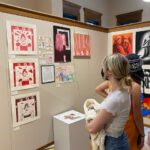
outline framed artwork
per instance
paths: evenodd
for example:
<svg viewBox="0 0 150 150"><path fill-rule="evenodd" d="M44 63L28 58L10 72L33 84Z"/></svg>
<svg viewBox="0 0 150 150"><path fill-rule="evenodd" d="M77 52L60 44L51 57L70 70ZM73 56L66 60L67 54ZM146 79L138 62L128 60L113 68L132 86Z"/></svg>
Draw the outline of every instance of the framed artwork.
<svg viewBox="0 0 150 150"><path fill-rule="evenodd" d="M55 69L54 65L42 65L41 68L41 78L42 84L54 82L55 80Z"/></svg>
<svg viewBox="0 0 150 150"><path fill-rule="evenodd" d="M11 54L29 55L33 55L37 54L37 40L36 31L36 27L35 25L23 23L19 22L7 21L7 33L8 49L8 53Z"/></svg>
<svg viewBox="0 0 150 150"><path fill-rule="evenodd" d="M146 94L150 94L150 66L148 65L144 65L142 66L144 73L144 93Z"/></svg>
<svg viewBox="0 0 150 150"><path fill-rule="evenodd" d="M13 128L14 127L25 124L38 119L40 118L40 103L39 92L32 92L34 93L30 93L15 95L11 97L12 109L13 124Z"/></svg>
<svg viewBox="0 0 150 150"><path fill-rule="evenodd" d="M150 94L147 94L143 93L142 106L142 115L144 119L144 124L146 125L150 125Z"/></svg>
<svg viewBox="0 0 150 150"><path fill-rule="evenodd" d="M148 31L144 31L136 32L136 50L135 50L138 55L142 58L144 64L150 64L150 49L149 51L150 47L150 30L146 30Z"/></svg>
<svg viewBox="0 0 150 150"><path fill-rule="evenodd" d="M58 83L73 82L74 78L74 69L73 65L69 63L64 63L66 64L57 64L55 67L55 81Z"/></svg>
<svg viewBox="0 0 150 150"><path fill-rule="evenodd" d="M9 62L10 81L11 91L20 90L31 88L39 86L39 77L38 60L35 58L30 59L28 58L18 58L16 59L10 59Z"/></svg>
<svg viewBox="0 0 150 150"><path fill-rule="evenodd" d="M90 42L91 44L90 40L90 36L86 34L74 33L74 54L75 58L77 56L81 57L79 56L84 57L90 57L90 48L91 50Z"/></svg>
<svg viewBox="0 0 150 150"><path fill-rule="evenodd" d="M113 46L112 44L113 53L120 53L125 56L131 53L132 53L133 49L133 33L125 33L123 34L117 34L112 36L112 40Z"/></svg>
<svg viewBox="0 0 150 150"><path fill-rule="evenodd" d="M62 27L56 26L53 27L54 31L54 58L55 62L70 62L71 60L71 43L70 30L71 29Z"/></svg>

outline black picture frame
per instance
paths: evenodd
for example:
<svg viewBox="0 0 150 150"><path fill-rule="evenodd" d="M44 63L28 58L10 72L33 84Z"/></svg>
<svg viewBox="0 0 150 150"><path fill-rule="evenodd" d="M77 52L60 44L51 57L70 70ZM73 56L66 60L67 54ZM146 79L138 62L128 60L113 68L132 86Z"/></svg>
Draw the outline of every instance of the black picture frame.
<svg viewBox="0 0 150 150"><path fill-rule="evenodd" d="M53 65L41 65L41 83L44 84L55 82L55 66ZM48 76L48 72L50 75L51 76Z"/></svg>

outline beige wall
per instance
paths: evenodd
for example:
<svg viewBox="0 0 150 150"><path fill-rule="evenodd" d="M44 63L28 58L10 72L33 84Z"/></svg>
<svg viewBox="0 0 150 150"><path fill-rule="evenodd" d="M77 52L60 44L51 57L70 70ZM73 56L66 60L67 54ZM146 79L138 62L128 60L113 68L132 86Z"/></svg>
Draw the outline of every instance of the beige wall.
<svg viewBox="0 0 150 150"><path fill-rule="evenodd" d="M35 6L35 10L39 11L44 13L51 14L51 2L52 4L51 0L34 0L36 5Z"/></svg>
<svg viewBox="0 0 150 150"><path fill-rule="evenodd" d="M17 6L24 8L35 10L36 10L36 0L0 0L1 3L4 3L12 5Z"/></svg>
<svg viewBox="0 0 150 150"><path fill-rule="evenodd" d="M0 48L1 53L0 58L1 61L0 66L0 73L1 71L0 80L0 99L1 103L0 108L0 117L1 121L0 126L0 150L34 150L48 143L53 141L53 130L52 117L57 114L65 111L70 109L74 109L78 111L83 112L83 105L84 101L88 98L96 98L99 102L101 98L95 93L95 88L102 80L100 74L100 66L102 58L106 55L107 51L107 33L100 32L74 27L67 27L71 28L72 38L74 31L85 32L89 34L91 38L91 58L85 59L73 59L72 55L72 64L74 65L75 73L75 81L71 83L60 84L60 87L57 87L55 83L46 84L42 84L37 88L26 90L17 91L18 94L31 92L38 91L40 92L40 98L41 118L37 120L21 126L17 128L12 128L11 98L10 85L9 81L8 54L7 42L6 33L6 21L8 20L21 22L36 25L37 29L37 35L42 35L49 36L53 34L53 28L54 23L40 20L34 19L18 16L2 13L0 13L1 32L0 36L1 50ZM73 48L73 39L72 42L72 50ZM39 56L31 56L36 58ZM63 26L65 25L57 24ZM39 71L39 75L41 74Z"/></svg>
<svg viewBox="0 0 150 150"><path fill-rule="evenodd" d="M82 6L81 11L81 21L84 22L84 16L83 7L84 7L94 10L103 14L102 17L102 25L103 27L107 27L108 25L108 20L107 18L109 9L108 11L109 1L110 0L69 0L72 2L78 4Z"/></svg>
<svg viewBox="0 0 150 150"><path fill-rule="evenodd" d="M119 14L126 13L134 11L141 9L143 9L143 16L142 21L149 21L150 19L150 3L143 2L142 0L108 0L110 1L109 4L109 11L112 13L109 13L109 27L116 26L116 20L115 16Z"/></svg>
<svg viewBox="0 0 150 150"><path fill-rule="evenodd" d="M150 3L146 3L141 0L85 0L68 0L74 3L78 4L82 6L81 11L81 21L84 22L84 16L83 7L88 7L86 8L92 9L99 12L103 13L102 20L102 26L105 27L111 27L116 26L116 20L115 16L119 14L130 12L141 9L143 9L143 17L142 21L149 21L150 19L150 14L149 16L150 10ZM17 6L34 10L39 11L45 13L52 14L52 15L61 17L63 16L63 12L62 5L63 7L62 0L0 0L0 2L1 2Z"/></svg>
<svg viewBox="0 0 150 150"><path fill-rule="evenodd" d="M108 25L108 3L109 5L108 1L110 0L91 0L93 1L89 0L69 0L69 1L79 5L81 6L81 22L84 22L84 15L83 8L85 7L99 12L103 14L102 19L102 25L103 27L107 27ZM62 17L63 15L63 11L62 7L63 3L62 5L62 0L52 0L52 14L56 16Z"/></svg>

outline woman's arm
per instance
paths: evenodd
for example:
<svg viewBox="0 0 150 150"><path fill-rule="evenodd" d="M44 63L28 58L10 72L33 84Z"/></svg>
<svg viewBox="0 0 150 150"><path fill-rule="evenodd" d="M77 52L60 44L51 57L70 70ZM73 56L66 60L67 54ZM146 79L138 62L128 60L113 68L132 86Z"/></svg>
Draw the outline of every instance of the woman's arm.
<svg viewBox="0 0 150 150"><path fill-rule="evenodd" d="M131 94L132 94L132 103L133 111L134 119L139 135L141 135L141 145L140 143L139 148L142 148L144 144L144 131L143 118L141 112L141 86L139 84L135 83L133 83Z"/></svg>
<svg viewBox="0 0 150 150"><path fill-rule="evenodd" d="M98 93L100 96L106 97L108 94L106 90L109 90L110 86L108 85L110 84L109 81L104 81L104 82L97 86L95 90L97 94Z"/></svg>
<svg viewBox="0 0 150 150"><path fill-rule="evenodd" d="M91 120L90 122L86 122L86 126L88 131L90 132L88 133L96 133L102 129L103 129L106 124L110 121L113 115L105 110L106 109L103 109L99 111L95 119Z"/></svg>

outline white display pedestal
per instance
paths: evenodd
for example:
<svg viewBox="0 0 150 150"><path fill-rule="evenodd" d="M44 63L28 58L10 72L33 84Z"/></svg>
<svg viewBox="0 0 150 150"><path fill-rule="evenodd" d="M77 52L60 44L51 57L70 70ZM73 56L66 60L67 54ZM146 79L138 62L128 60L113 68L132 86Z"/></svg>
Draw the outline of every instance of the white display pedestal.
<svg viewBox="0 0 150 150"><path fill-rule="evenodd" d="M76 111L72 110L70 110L70 111L59 114L55 116L54 116L53 120L54 119L53 123L54 127L54 136L55 150L90 150L90 142L89 135L86 129L85 128L85 115Z"/></svg>

